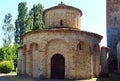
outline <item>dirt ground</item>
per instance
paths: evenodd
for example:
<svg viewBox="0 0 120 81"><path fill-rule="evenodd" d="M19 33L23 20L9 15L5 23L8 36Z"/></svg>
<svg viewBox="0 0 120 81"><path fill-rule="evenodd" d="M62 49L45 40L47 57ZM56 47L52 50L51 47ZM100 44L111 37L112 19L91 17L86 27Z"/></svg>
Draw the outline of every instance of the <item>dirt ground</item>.
<svg viewBox="0 0 120 81"><path fill-rule="evenodd" d="M96 81L96 79L86 80L41 80L35 79L28 77L22 76L18 76L15 74L0 74L0 81Z"/></svg>
<svg viewBox="0 0 120 81"><path fill-rule="evenodd" d="M110 77L102 78L96 78L85 80L44 80L34 79L30 77L21 76L17 76L16 73L12 73L8 74L0 74L0 81L120 81L120 75L119 74L115 75L117 74L112 74L108 76Z"/></svg>
<svg viewBox="0 0 120 81"><path fill-rule="evenodd" d="M15 74L0 74L0 81L38 81L33 79L32 78L26 77L18 76Z"/></svg>

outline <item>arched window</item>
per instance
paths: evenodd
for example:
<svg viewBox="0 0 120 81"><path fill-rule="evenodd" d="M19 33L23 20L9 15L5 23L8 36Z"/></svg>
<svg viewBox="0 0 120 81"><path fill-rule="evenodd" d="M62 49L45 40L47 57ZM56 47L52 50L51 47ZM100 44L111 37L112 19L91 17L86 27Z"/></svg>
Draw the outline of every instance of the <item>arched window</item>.
<svg viewBox="0 0 120 81"><path fill-rule="evenodd" d="M77 46L78 51L83 52L87 52L89 50L89 46L87 42L81 41L80 41Z"/></svg>
<svg viewBox="0 0 120 81"><path fill-rule="evenodd" d="M78 54L84 54L86 50L85 48L85 44L84 43L80 41L77 46Z"/></svg>
<svg viewBox="0 0 120 81"><path fill-rule="evenodd" d="M78 44L78 49L81 50L83 49L81 43Z"/></svg>
<svg viewBox="0 0 120 81"><path fill-rule="evenodd" d="M38 44L37 43L33 43L30 45L30 49L34 50L38 50Z"/></svg>
<svg viewBox="0 0 120 81"><path fill-rule="evenodd" d="M114 26L116 26L118 22L118 21L117 17L114 17Z"/></svg>
<svg viewBox="0 0 120 81"><path fill-rule="evenodd" d="M27 48L26 44L25 46L24 44L23 50L23 54L26 54Z"/></svg>
<svg viewBox="0 0 120 81"><path fill-rule="evenodd" d="M117 17L114 17L114 22L117 22Z"/></svg>
<svg viewBox="0 0 120 81"><path fill-rule="evenodd" d="M60 26L63 26L63 20L60 20Z"/></svg>

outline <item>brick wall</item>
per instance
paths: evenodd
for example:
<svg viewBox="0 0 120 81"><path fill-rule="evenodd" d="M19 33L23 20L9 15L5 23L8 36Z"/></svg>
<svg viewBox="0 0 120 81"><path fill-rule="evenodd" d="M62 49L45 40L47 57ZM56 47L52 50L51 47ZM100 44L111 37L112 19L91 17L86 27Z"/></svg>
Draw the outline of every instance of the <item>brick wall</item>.
<svg viewBox="0 0 120 81"><path fill-rule="evenodd" d="M50 79L51 77L51 59L53 55L57 54L61 54L65 59L65 78L68 79L77 79L86 78L90 78L99 74L100 70L100 68L98 67L92 68L95 66L99 66L99 57L97 59L97 55L98 57L100 52L100 50L97 50L100 47L94 48L94 47L97 43L98 45L102 37L96 34L91 33L82 31L75 30L71 30L67 29L66 30L58 29L56 30L50 30L34 31L23 36L24 47L25 46L26 46L25 59L23 65L24 65L25 63L26 67L22 66L24 70L25 72L22 74L26 73L26 75L31 76L35 78L46 78ZM19 56L20 59L24 58ZM97 63L92 62L96 60L96 62ZM27 51L28 49L28 53ZM94 56L95 54L95 58ZM95 60L93 60L94 58ZM96 48L96 51L95 50Z"/></svg>

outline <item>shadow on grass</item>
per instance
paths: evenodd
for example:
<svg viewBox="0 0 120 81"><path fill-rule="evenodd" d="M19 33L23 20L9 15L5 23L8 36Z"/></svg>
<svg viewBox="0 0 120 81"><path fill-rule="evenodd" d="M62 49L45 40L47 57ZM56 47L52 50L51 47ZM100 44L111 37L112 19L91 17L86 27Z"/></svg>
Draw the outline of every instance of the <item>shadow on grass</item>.
<svg viewBox="0 0 120 81"><path fill-rule="evenodd" d="M109 74L109 76L107 77L102 76L104 77L101 77L97 78L97 80L95 81L120 81L120 74Z"/></svg>
<svg viewBox="0 0 120 81"><path fill-rule="evenodd" d="M29 77L20 76L14 75L7 75L5 76L0 76L0 81L39 81L37 80L33 79Z"/></svg>
<svg viewBox="0 0 120 81"><path fill-rule="evenodd" d="M110 81L109 78L97 78L97 80L95 81Z"/></svg>
<svg viewBox="0 0 120 81"><path fill-rule="evenodd" d="M34 79L31 77L24 76L10 75L6 75L4 76L0 76L0 81L79 81L79 80L61 80L57 79L51 80L46 79L42 80L38 79ZM80 81L83 81L81 79Z"/></svg>

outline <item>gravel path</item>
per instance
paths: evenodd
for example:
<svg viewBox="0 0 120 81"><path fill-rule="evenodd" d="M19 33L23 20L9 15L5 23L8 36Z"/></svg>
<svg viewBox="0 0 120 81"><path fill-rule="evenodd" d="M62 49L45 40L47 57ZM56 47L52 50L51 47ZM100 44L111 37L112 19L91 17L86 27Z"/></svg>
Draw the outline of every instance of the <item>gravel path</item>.
<svg viewBox="0 0 120 81"><path fill-rule="evenodd" d="M31 78L27 77L18 76L15 74L0 74L0 81L37 81L39 80L35 80Z"/></svg>
<svg viewBox="0 0 120 81"><path fill-rule="evenodd" d="M35 79L28 77L18 76L15 74L0 74L0 81L96 81L96 79L92 80L41 80Z"/></svg>
<svg viewBox="0 0 120 81"><path fill-rule="evenodd" d="M96 80L98 79L94 78L90 80L42 80L34 79L30 77L21 76L17 76L14 72L13 74L0 74L0 81L109 81L108 79L102 80L104 79L102 79ZM114 81L115 80L110 80L110 81Z"/></svg>

